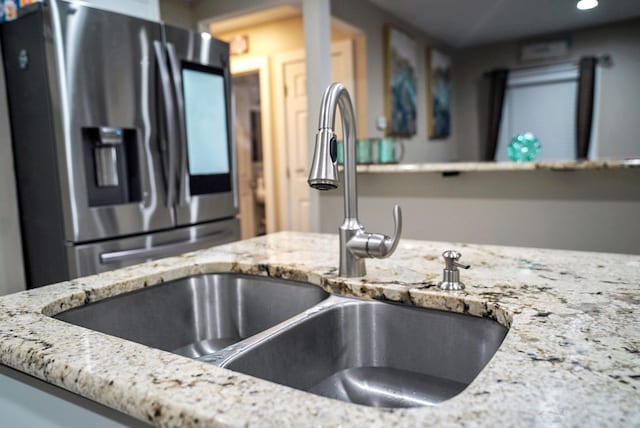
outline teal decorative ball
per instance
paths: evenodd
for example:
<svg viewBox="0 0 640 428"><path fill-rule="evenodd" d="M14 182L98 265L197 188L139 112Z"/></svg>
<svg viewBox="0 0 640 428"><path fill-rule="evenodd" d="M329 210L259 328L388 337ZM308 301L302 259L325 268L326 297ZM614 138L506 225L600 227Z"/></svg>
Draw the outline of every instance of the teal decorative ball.
<svg viewBox="0 0 640 428"><path fill-rule="evenodd" d="M530 132L527 132L523 134L518 134L513 137L507 148L508 155L510 159L516 162L523 162L534 161L537 156L541 151L542 147L538 139Z"/></svg>

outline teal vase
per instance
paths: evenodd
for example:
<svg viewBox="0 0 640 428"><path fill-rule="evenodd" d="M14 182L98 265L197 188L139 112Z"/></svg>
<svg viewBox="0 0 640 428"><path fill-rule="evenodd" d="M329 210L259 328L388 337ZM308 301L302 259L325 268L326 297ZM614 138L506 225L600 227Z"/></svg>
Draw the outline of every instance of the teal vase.
<svg viewBox="0 0 640 428"><path fill-rule="evenodd" d="M537 156L541 151L542 147L538 139L531 133L527 132L528 133L518 134L513 137L507 148L508 155L510 159L516 162L525 162L534 161Z"/></svg>

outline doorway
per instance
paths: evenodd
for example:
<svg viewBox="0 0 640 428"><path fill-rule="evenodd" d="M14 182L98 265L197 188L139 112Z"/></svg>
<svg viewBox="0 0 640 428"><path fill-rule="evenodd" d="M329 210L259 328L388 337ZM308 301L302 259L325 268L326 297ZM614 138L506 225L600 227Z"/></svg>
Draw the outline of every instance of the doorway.
<svg viewBox="0 0 640 428"><path fill-rule="evenodd" d="M270 153L271 147L271 116L269 107L268 76L267 58L256 57L254 58L232 59L231 65L235 120L235 135L238 171L238 192L239 216L242 239L246 239L275 231L275 199L273 181L273 170Z"/></svg>
<svg viewBox="0 0 640 428"><path fill-rule="evenodd" d="M310 232L310 191L307 181L309 168L307 126L306 68L304 51L296 51L277 55L275 59L276 79L275 78L276 105L278 109L278 157L286 160L286 167L279 172L280 194L284 196L279 200L281 217L280 223L283 229L306 232ZM355 82L353 44L351 39L331 43L332 80L343 83L348 90L355 104ZM340 140L342 135L341 121L336 118L336 132Z"/></svg>
<svg viewBox="0 0 640 428"><path fill-rule="evenodd" d="M266 234L262 145L259 85L259 73L253 72L246 74L233 76L233 92L235 100L235 129L238 171L239 193L239 214L242 240Z"/></svg>

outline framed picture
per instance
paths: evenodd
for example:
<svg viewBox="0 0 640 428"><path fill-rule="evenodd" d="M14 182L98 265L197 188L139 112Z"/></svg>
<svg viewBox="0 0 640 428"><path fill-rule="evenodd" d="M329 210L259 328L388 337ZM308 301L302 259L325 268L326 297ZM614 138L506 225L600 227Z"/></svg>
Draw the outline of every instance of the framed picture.
<svg viewBox="0 0 640 428"><path fill-rule="evenodd" d="M435 49L428 49L427 56L428 102L428 123L429 137L432 139L440 139L449 137L451 125L450 107L451 87L451 61L450 57Z"/></svg>
<svg viewBox="0 0 640 428"><path fill-rule="evenodd" d="M388 25L385 29L385 112L387 119L387 126L386 133L390 136L411 136L416 134L417 104L417 46L415 41L407 35Z"/></svg>

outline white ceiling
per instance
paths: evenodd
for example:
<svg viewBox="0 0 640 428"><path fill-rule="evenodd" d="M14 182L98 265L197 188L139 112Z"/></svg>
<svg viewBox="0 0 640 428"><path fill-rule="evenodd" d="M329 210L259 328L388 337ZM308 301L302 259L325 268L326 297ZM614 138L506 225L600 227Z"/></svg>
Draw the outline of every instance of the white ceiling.
<svg viewBox="0 0 640 428"><path fill-rule="evenodd" d="M462 47L503 40L527 38L549 33L559 32L622 20L640 16L640 0L600 0L600 4L597 8L587 11L581 11L576 8L577 0L370 0L375 4L416 27L426 34L436 38L454 47Z"/></svg>

